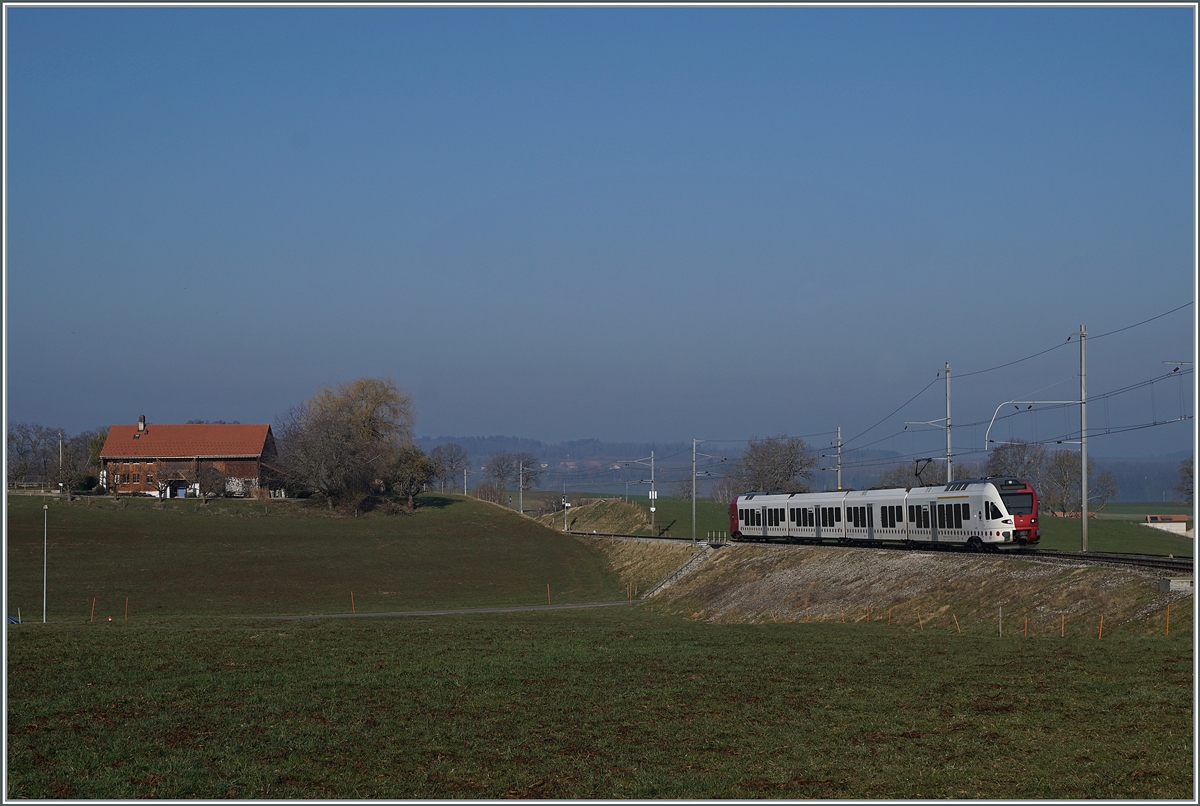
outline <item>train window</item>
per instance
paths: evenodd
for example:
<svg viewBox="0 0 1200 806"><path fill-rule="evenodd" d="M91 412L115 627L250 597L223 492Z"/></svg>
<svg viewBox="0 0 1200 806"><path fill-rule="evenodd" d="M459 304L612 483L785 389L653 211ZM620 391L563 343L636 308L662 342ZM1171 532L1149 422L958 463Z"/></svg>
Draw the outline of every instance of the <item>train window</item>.
<svg viewBox="0 0 1200 806"><path fill-rule="evenodd" d="M936 505L937 525L939 529L945 529L945 509L944 505L939 504Z"/></svg>
<svg viewBox="0 0 1200 806"><path fill-rule="evenodd" d="M960 505L962 510L962 519L965 523L970 521L970 507L969 503L964 503Z"/></svg>
<svg viewBox="0 0 1200 806"><path fill-rule="evenodd" d="M962 504L955 504L953 509L954 519L954 529L961 529L963 520L962 515Z"/></svg>
<svg viewBox="0 0 1200 806"><path fill-rule="evenodd" d="M842 517L841 508L839 507L833 510L834 518L834 523L839 523L842 521Z"/></svg>
<svg viewBox="0 0 1200 806"><path fill-rule="evenodd" d="M916 524L915 505L908 505L908 522Z"/></svg>

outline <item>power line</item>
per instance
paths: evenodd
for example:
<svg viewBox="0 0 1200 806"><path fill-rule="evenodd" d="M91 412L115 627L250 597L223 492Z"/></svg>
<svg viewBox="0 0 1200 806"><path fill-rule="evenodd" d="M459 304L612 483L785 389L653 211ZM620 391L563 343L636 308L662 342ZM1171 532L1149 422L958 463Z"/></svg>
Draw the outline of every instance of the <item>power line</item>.
<svg viewBox="0 0 1200 806"><path fill-rule="evenodd" d="M940 378L940 370L933 380L918 392L911 398L895 410L881 419L873 425L851 438L841 443L844 449L847 444L864 435L903 409L931 387Z"/></svg>

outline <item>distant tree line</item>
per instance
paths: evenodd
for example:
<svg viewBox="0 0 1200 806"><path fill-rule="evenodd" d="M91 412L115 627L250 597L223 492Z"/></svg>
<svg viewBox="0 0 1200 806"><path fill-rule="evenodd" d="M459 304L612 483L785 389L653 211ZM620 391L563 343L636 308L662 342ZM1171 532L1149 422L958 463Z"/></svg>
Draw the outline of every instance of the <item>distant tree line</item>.
<svg viewBox="0 0 1200 806"><path fill-rule="evenodd" d="M26 482L56 485L60 483L68 490L84 491L96 487L99 477L99 457L108 433L108 428L94 428L67 437L65 430L32 423L10 423L7 430L6 478L10 482Z"/></svg>

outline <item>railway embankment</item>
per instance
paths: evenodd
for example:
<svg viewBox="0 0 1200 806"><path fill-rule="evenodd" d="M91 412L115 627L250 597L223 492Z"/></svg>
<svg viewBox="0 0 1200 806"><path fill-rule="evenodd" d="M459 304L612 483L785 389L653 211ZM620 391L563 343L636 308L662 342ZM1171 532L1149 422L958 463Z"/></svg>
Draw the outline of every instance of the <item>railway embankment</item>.
<svg viewBox="0 0 1200 806"><path fill-rule="evenodd" d="M760 546L737 544L717 550L710 559L657 595L653 604L714 622L833 621L909 624L920 629L945 629L998 634L1002 623L1006 634L1053 635L1099 635L1099 618L1104 617L1104 631L1131 634L1162 634L1167 604L1172 606L1172 631L1191 630L1192 593L1189 589L1160 590L1161 571L1045 562L1030 558L960 552L908 552L857 548Z"/></svg>

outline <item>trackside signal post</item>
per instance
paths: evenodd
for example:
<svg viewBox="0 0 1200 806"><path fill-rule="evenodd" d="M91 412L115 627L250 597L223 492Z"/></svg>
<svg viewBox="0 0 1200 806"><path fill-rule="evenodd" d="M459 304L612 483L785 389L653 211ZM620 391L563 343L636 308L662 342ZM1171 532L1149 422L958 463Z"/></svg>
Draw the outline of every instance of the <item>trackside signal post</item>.
<svg viewBox="0 0 1200 806"><path fill-rule="evenodd" d="M657 493L655 489L654 474L654 452L652 451L648 459L636 460L631 460L625 463L627 467L628 464L635 463L649 466L651 471L650 478L651 489L649 494L652 532L656 530L655 521L655 516Z"/></svg>

